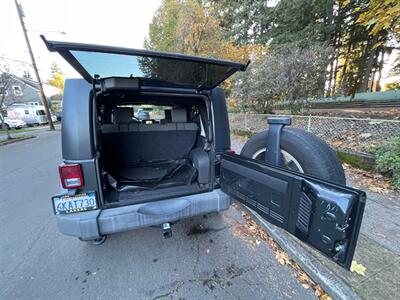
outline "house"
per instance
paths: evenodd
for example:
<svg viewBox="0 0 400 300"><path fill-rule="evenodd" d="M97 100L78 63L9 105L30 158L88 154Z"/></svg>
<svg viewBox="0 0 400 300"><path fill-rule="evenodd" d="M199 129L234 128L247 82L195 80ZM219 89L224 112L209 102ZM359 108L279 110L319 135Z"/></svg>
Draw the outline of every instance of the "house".
<svg viewBox="0 0 400 300"><path fill-rule="evenodd" d="M28 78L12 75L8 75L7 84L4 79L0 81L0 95L5 96L3 106L7 107L13 104L18 104L41 105L41 101L39 91L39 84L35 81ZM61 107L62 91L55 87L47 84L43 84L44 91L47 98L53 106L57 107ZM6 85L6 88L3 86Z"/></svg>

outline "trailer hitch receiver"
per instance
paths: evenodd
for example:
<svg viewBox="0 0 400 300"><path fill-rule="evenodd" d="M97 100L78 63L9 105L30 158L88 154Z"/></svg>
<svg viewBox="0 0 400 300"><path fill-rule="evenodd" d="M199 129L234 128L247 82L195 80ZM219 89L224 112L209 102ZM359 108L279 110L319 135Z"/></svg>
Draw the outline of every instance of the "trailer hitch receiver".
<svg viewBox="0 0 400 300"><path fill-rule="evenodd" d="M163 235L164 238L171 238L172 236L172 232L171 225L168 221L167 223L163 223L162 225Z"/></svg>

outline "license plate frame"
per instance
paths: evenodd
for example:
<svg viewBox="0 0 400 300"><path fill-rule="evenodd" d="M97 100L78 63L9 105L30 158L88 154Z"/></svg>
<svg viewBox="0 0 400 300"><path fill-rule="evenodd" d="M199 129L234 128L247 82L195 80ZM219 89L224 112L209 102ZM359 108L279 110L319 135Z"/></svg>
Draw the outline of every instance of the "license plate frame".
<svg viewBox="0 0 400 300"><path fill-rule="evenodd" d="M97 209L98 207L96 192L86 192L71 196L67 194L53 196L52 199L53 211L55 215L62 215L75 213L88 211ZM62 208L66 208L64 211L57 208L61 206Z"/></svg>

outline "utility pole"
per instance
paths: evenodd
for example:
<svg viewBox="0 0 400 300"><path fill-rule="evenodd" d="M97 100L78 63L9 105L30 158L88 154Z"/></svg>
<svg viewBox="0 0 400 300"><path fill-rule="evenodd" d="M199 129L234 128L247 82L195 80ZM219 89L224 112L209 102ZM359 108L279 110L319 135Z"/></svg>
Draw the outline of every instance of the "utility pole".
<svg viewBox="0 0 400 300"><path fill-rule="evenodd" d="M39 92L42 104L44 105L46 114L48 121L50 129L51 130L55 130L54 125L51 118L51 114L48 105L41 80L40 77L37 67L27 32L24 21L24 17L25 17L22 7L20 3L18 3L18 0L15 0L15 2L19 18L24 35L27 46L31 59L32 62L32 66L34 70L39 87Z"/></svg>

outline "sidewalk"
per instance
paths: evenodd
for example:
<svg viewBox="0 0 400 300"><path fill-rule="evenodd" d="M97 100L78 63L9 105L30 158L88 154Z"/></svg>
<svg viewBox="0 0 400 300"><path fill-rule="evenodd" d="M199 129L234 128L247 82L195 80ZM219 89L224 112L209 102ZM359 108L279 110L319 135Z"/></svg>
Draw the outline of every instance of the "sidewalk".
<svg viewBox="0 0 400 300"><path fill-rule="evenodd" d="M367 194L367 202L364 215L355 255L353 259L366 268L364 276L359 274L344 270L316 251L285 232L274 226L269 226L277 234L281 235L285 243L289 243L288 248L296 249L300 253L307 253L317 260L319 264L325 267L337 277L341 279L362 298L367 299L398 299L400 292L400 286L399 282L400 274L400 192L390 192L386 194L380 194L372 192L366 188L364 188ZM232 148L238 153L245 142L240 139L232 137ZM347 178L347 184L352 187L353 179L346 174ZM312 278L324 287L323 279L322 278ZM285 245L279 245L285 249ZM292 257L295 261L297 257Z"/></svg>

